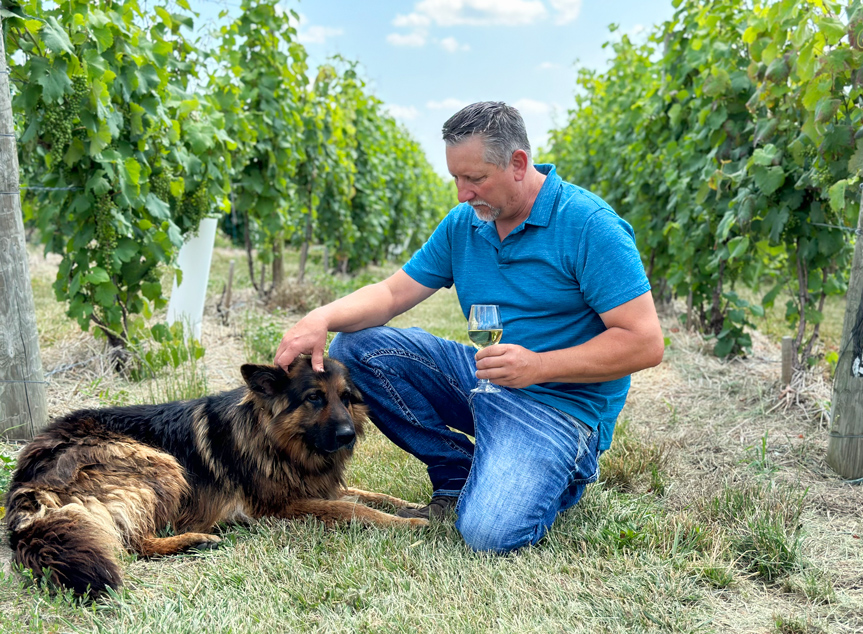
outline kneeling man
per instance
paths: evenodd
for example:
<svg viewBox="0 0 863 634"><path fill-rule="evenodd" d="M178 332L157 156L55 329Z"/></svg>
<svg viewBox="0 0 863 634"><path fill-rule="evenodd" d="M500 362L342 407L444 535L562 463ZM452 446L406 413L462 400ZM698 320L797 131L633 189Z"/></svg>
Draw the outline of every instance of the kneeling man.
<svg viewBox="0 0 863 634"><path fill-rule="evenodd" d="M470 548L503 553L541 540L559 513L579 502L586 485L596 480L598 455L610 446L615 422L624 404L633 372L659 364L663 355L663 336L632 230L600 197L560 179L552 165L533 165L523 119L515 109L499 102L479 102L460 110L443 127L448 168L457 186L459 204L446 216L423 247L396 274L313 311L285 333L274 362L285 367L299 354L311 354L313 367L321 368L327 332L339 332L328 352L348 366L371 411L371 419L389 439L427 464L434 494L428 507L400 512L437 519L454 510L457 528ZM419 329L394 329L382 325L432 295L437 289L454 285L465 317L473 304L498 304L504 325L501 343L480 350L433 336ZM497 393L471 393L479 377L503 388Z"/></svg>

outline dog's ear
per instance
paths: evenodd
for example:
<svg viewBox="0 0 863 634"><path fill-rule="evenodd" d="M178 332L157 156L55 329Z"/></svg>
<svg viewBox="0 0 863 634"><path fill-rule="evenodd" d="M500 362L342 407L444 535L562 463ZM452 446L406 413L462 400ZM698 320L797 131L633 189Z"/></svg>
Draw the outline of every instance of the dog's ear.
<svg viewBox="0 0 863 634"><path fill-rule="evenodd" d="M275 366L248 364L241 365L241 373L249 388L256 393L266 397L273 397L286 391L289 381L287 374L280 367Z"/></svg>

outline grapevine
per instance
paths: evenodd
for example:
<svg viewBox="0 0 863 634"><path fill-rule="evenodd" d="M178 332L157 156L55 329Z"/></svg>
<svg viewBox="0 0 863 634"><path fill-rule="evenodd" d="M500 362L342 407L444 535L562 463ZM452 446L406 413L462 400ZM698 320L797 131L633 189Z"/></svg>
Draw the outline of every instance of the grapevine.
<svg viewBox="0 0 863 634"><path fill-rule="evenodd" d="M178 14L176 4L143 16L136 0L99 2L73 1L27 8L40 19L19 21L10 26L21 56L10 50L10 65L17 79L12 109L24 115L19 160L30 180L62 190L38 192L36 223L47 250L63 256L54 288L58 299L67 300L68 314L87 330L92 324L115 346L124 346L142 331L140 314L166 305L157 267L172 264L187 232L194 231L205 212L224 203L227 175L226 142L219 117L207 99L193 94L192 87L200 84L198 60L208 57L183 37L178 25L192 26L191 15Z"/></svg>
<svg viewBox="0 0 863 634"><path fill-rule="evenodd" d="M633 225L656 294L666 299L675 296L688 299L687 322L716 337L715 353L722 356L746 351L752 343L746 331L751 315L759 316L784 292L788 297L788 322L796 329L797 365L810 361L825 296L843 292L851 250L842 228L855 226L863 158L863 103L859 70L863 65L863 54L858 48L863 9L859 0L842 5L828 0L782 0L747 4L732 0L710 0L698 3L675 1L675 18L657 27L644 44L635 45L626 35L612 45L615 55L607 72L580 71L575 109L566 127L553 131L548 160L556 163L562 176L598 192ZM743 300L734 289L738 284L756 290L768 286L759 305Z"/></svg>

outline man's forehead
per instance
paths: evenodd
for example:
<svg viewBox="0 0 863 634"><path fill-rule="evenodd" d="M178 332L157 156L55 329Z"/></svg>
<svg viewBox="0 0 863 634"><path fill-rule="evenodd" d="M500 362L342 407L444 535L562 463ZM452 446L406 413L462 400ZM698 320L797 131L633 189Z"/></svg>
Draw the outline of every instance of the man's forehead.
<svg viewBox="0 0 863 634"><path fill-rule="evenodd" d="M459 145L455 145L446 147L446 156L448 169L452 175L481 175L489 173L500 168L496 165L485 160L484 148L481 146L477 148L464 147Z"/></svg>

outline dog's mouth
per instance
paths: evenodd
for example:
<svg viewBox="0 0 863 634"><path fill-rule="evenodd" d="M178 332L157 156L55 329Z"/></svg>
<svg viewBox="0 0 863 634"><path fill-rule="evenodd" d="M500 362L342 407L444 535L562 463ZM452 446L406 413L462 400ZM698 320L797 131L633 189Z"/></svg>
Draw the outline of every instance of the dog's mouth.
<svg viewBox="0 0 863 634"><path fill-rule="evenodd" d="M325 447L315 446L314 451L319 454L329 456L333 456L343 451L347 451L349 452L353 450L356 440L349 442L348 444L333 448L331 447Z"/></svg>

